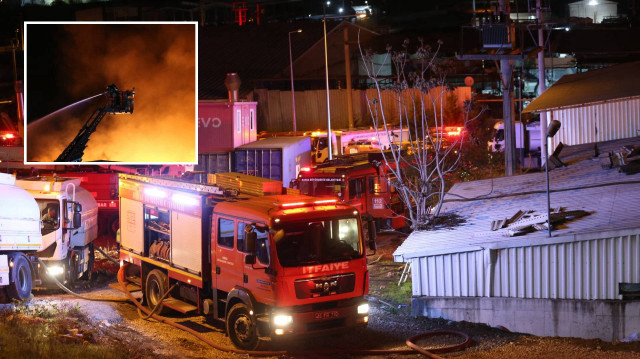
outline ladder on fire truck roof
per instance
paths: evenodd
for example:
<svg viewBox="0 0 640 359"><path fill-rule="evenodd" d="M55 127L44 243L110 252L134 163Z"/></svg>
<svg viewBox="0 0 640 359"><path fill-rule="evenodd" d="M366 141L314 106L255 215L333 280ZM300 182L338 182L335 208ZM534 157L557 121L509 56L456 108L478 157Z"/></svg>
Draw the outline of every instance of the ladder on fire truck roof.
<svg viewBox="0 0 640 359"><path fill-rule="evenodd" d="M227 195L237 195L237 190L226 190L216 185L196 183L182 181L174 179L168 179L128 174L119 174L119 178L132 180L157 185L172 188L194 191L205 193L209 193L222 196Z"/></svg>

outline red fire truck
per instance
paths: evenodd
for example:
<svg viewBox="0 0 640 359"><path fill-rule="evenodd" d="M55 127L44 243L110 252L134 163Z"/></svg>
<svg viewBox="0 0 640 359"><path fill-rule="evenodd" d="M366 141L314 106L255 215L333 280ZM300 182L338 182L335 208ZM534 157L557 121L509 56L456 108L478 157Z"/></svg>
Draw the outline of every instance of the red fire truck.
<svg viewBox="0 0 640 359"><path fill-rule="evenodd" d="M360 214L355 208L339 203L336 198L318 198L289 194L248 195L236 190L224 190L215 184L200 184L142 176L120 174L121 263L128 262L126 276L130 286L137 286L142 290L148 306L159 310L172 309L183 313L200 312L226 322L226 332L236 347L249 350L255 349L261 337L283 337L301 334L326 332L368 325L368 303L364 297L368 292L368 277L365 243L362 233ZM246 187L253 186L247 176L237 183ZM163 302L159 300L168 290L170 295ZM372 237L368 241L370 249L376 246Z"/></svg>
<svg viewBox="0 0 640 359"><path fill-rule="evenodd" d="M301 194L312 196L338 196L343 202L360 210L363 220L375 222L378 229L388 227L398 229L405 228L404 205L395 189L390 182L394 178L387 166L382 163L382 155L379 151L361 154L341 156L334 160L308 168L303 168L293 186L300 190Z"/></svg>

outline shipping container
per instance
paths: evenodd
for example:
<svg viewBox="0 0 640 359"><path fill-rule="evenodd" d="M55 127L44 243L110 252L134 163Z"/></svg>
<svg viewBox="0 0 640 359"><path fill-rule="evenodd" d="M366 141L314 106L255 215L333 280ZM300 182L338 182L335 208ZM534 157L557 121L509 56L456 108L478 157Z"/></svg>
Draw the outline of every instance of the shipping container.
<svg viewBox="0 0 640 359"><path fill-rule="evenodd" d="M228 152L241 145L249 143L257 140L256 111L257 102L251 102L205 101L200 101L198 105L198 153L221 152Z"/></svg>
<svg viewBox="0 0 640 359"><path fill-rule="evenodd" d="M262 177L283 182L284 185L290 187L291 181L296 179L300 169L311 165L311 143L309 137L297 136L288 136L284 137L274 137L240 146L233 152L232 163L233 172L235 172Z"/></svg>
<svg viewBox="0 0 640 359"><path fill-rule="evenodd" d="M230 152L224 152L222 153L198 153L198 163L195 167L195 171L201 171L207 173L223 173L231 171L230 158Z"/></svg>

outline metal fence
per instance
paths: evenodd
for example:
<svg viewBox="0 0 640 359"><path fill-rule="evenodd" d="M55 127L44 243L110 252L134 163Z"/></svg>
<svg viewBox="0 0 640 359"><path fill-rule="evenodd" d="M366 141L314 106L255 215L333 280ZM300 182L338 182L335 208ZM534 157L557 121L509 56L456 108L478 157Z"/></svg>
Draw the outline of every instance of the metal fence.
<svg viewBox="0 0 640 359"><path fill-rule="evenodd" d="M364 127L373 125L370 106L376 111L382 110L387 122L394 124L399 123L401 103L407 104L408 114L411 118L413 113L420 114L421 109L418 98L419 92L415 90L404 93L401 98L391 90L382 90L380 97L374 88L367 90L352 90L352 108L355 127ZM253 100L258 102L258 130L270 132L285 132L292 131L292 106L291 91L256 89L253 94ZM297 130L304 131L326 129L327 121L326 90L321 90L295 91ZM330 90L331 127L335 129L341 129L348 128L348 107L347 90L342 89ZM447 101L456 101L456 106L461 107L464 102L469 100L471 95L470 87L457 87L443 94L441 88L436 88L426 100L428 104L432 97L440 110L440 97L446 107ZM433 107L425 109L433 113Z"/></svg>

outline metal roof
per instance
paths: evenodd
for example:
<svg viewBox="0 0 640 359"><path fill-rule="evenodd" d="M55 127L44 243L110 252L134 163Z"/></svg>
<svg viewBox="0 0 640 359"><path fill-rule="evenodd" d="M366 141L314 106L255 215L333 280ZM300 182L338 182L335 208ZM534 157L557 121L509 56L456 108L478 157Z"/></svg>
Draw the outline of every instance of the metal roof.
<svg viewBox="0 0 640 359"><path fill-rule="evenodd" d="M586 238L602 238L640 229L638 218L640 211L640 174L627 175L614 169L602 169L599 161L593 159L593 144L565 146L560 158L568 166L550 170L551 208L563 207L567 210L586 210L590 215L567 222L552 231L553 237L549 238L546 231L538 231L515 237L506 237L491 231L491 221L512 217L518 210L534 210L536 214L546 214L546 189L544 172L461 183L455 184L445 197L443 212L456 212L467 222L453 229L442 229L412 233L394 253L396 261L448 253L459 253L488 248L506 248L568 242ZM640 145L640 137L597 144L603 153L619 149L624 145Z"/></svg>
<svg viewBox="0 0 640 359"><path fill-rule="evenodd" d="M282 149L291 147L300 144L305 145L306 143L310 149L310 138L303 136L279 136L277 137L270 137L260 140L249 143L236 147L236 149L247 149L270 148L268 149L280 148Z"/></svg>
<svg viewBox="0 0 640 359"><path fill-rule="evenodd" d="M530 103L522 112L535 112L576 106L605 101L622 99L632 97L640 96L640 62L630 62L596 70L570 75L566 75Z"/></svg>

